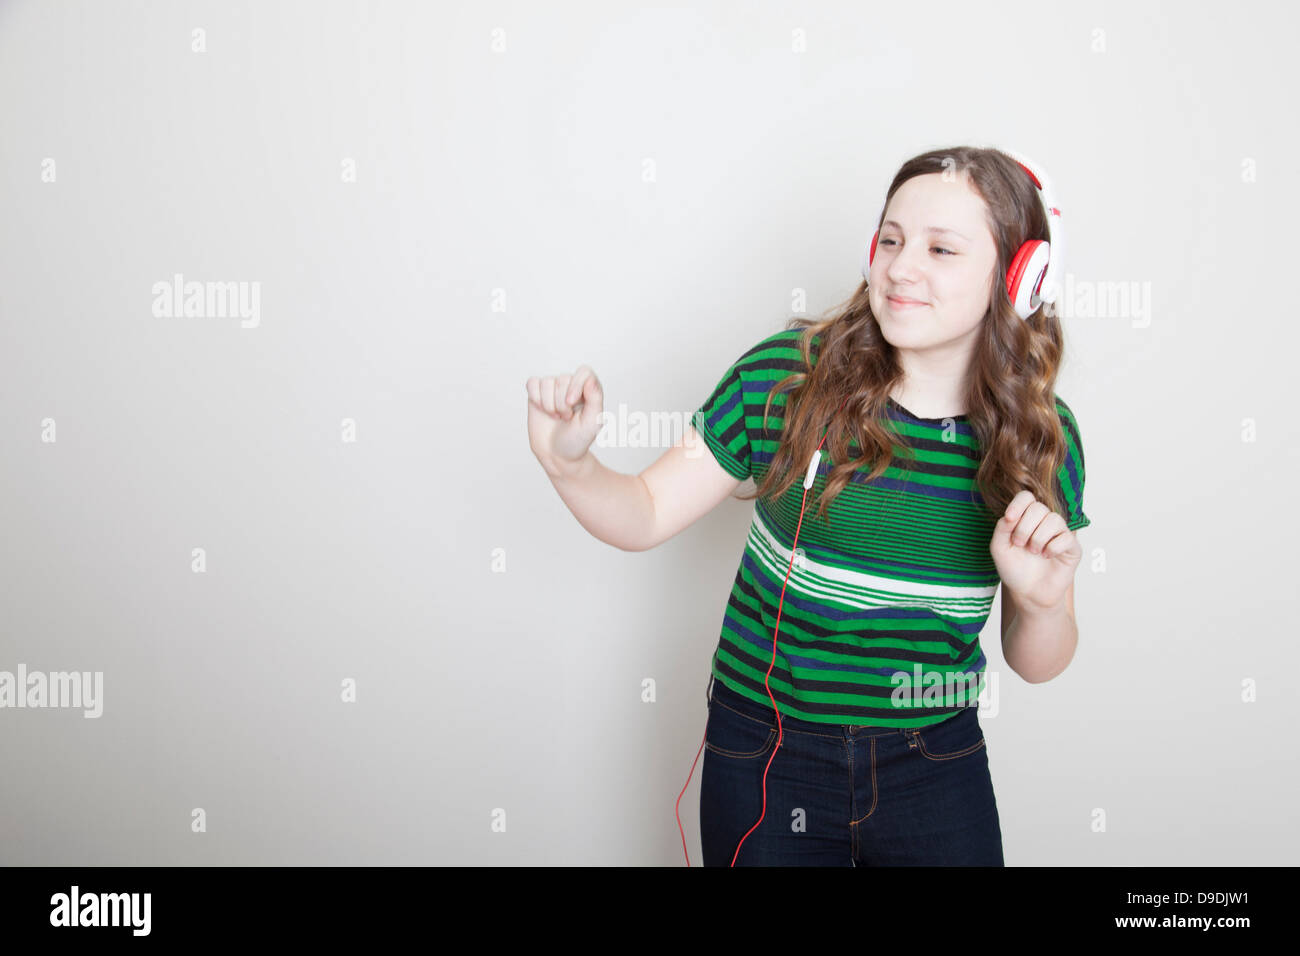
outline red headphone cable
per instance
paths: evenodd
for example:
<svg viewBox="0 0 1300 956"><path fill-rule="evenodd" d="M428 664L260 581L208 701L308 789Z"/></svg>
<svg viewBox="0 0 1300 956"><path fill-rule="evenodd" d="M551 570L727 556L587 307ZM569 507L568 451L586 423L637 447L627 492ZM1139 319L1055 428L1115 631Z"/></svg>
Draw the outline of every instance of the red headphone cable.
<svg viewBox="0 0 1300 956"><path fill-rule="evenodd" d="M761 823L765 816L766 806L766 781L768 769L782 743L783 736L780 712L770 688L770 674L775 662L777 640L785 591L797 551L797 542L809 490L814 482L820 459L820 451L828 433L828 427L810 461L804 481L804 489L799 519L791 548L791 559L782 588L774 630L772 659L765 675L765 687L777 716L778 732L777 742L764 769L762 784L762 811L758 820L742 837L738 844L730 866L734 867L744 841ZM704 737L686 782L676 802L675 811L688 867L690 863L679 812L680 801L686 790L707 738L707 725ZM847 397L841 407L847 403Z"/></svg>

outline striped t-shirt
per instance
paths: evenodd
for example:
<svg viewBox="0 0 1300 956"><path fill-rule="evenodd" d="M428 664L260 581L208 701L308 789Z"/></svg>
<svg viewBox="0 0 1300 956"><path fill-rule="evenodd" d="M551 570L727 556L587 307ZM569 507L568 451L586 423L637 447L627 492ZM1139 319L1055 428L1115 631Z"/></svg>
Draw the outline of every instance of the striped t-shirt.
<svg viewBox="0 0 1300 956"><path fill-rule="evenodd" d="M832 466L826 445L808 497L794 562L781 606L780 635L769 684L782 714L813 722L915 728L937 723L976 703L987 661L977 639L989 616L1000 579L989 546L998 517L989 510L974 481L981 456L978 440L966 415L937 419L918 418L889 398L886 414L915 451L916 463L897 457L883 476L870 483L862 466L830 505L826 523L816 517L816 506ZM741 694L770 708L764 677L772 658L773 633L803 496L807 462L801 462L796 479L778 504L755 498L752 521L725 611L720 640L710 665L716 679ZM785 392L774 397L765 431L763 425L764 404L774 384L803 367L798 327L771 334L745 353L729 368L692 421L722 467L733 477L762 482L784 429ZM1084 459L1078 426L1067 404L1054 396L1069 452L1056 477L1070 530L1091 524L1082 509ZM815 361L821 336L811 343Z"/></svg>

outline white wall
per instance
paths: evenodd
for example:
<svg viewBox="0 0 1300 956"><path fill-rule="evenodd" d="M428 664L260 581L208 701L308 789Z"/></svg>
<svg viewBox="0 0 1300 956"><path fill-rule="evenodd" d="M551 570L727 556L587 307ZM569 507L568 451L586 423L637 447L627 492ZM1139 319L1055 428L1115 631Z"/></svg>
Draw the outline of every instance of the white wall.
<svg viewBox="0 0 1300 956"><path fill-rule="evenodd" d="M1025 152L1051 171L1071 226L1069 273L1078 288L1128 282L1150 292L1150 311L1066 318L1067 357L1058 387L1080 422L1088 464L1077 658L1061 678L1031 687L1003 666L994 611L985 633L1000 713L984 720L1009 864L1278 864L1295 859L1292 622L1295 308L1287 296L1296 261L1293 13L1272 4L1086 4L728 4L28 3L0 7L0 430L5 460L0 472L0 670L103 672L102 717L65 709L0 710L0 862L8 864L683 863L673 806L704 732L707 671L752 505L732 500L654 552L627 555L589 538L558 499L527 446L525 379L593 364L613 409L689 413L741 351L791 317L799 289L815 314L848 296L889 179L903 159L936 146L1002 145ZM154 316L154 284L179 272L188 280L260 283L259 318ZM639 472L663 447L600 448L611 467ZM696 866L699 766L681 809ZM641 702L642 679L657 681L657 702ZM193 808L206 811L207 832L190 832ZM341 441L342 419L356 420L356 442Z"/></svg>

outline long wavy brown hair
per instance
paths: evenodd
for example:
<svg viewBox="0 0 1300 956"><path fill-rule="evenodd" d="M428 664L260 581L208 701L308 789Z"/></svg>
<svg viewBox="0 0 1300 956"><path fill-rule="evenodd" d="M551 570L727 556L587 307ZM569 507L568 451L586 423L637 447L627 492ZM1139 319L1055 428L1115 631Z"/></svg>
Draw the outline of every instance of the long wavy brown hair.
<svg viewBox="0 0 1300 956"><path fill-rule="evenodd" d="M880 213L879 228L888 202L904 182L916 176L953 170L966 176L983 201L998 253L990 301L971 361L966 413L980 445L981 460L975 481L987 507L998 517L1023 488L1064 516L1067 504L1057 497L1054 480L1068 452L1053 394L1064 343L1060 321L1053 306L1042 305L1025 321L1017 315L1007 293L1005 272L1023 241L1049 238L1047 219L1036 186L1016 160L996 149L962 146L926 152L905 162L894 177ZM828 507L858 469L874 463L867 480L878 478L893 462L896 442L910 459L911 447L900 433L886 429L883 418L889 393L905 379L896 350L884 337L870 306L865 279L850 298L819 318L794 317L786 328L804 328L800 343L805 370L779 380L766 397L764 429L774 396L788 389L783 435L763 480L753 493L737 498L778 500L804 472L827 427L825 447L835 461L815 513L825 520ZM813 335L821 337L815 366L811 354ZM850 440L862 451L858 458L847 459Z"/></svg>

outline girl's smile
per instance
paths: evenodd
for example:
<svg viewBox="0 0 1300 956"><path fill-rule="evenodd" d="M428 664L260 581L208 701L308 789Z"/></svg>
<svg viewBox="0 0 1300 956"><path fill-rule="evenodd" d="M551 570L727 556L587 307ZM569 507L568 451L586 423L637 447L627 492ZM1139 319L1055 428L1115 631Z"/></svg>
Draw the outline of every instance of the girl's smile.
<svg viewBox="0 0 1300 956"><path fill-rule="evenodd" d="M886 301L893 309L898 310L927 305L926 303L910 299L889 296Z"/></svg>

